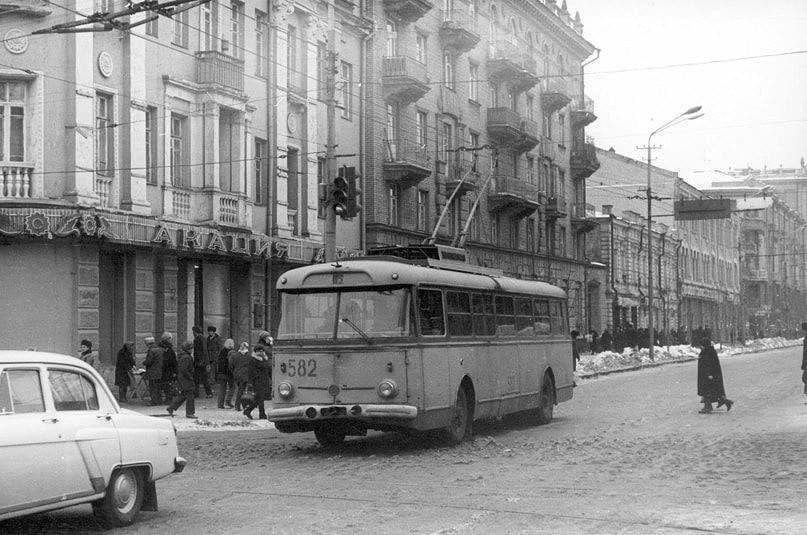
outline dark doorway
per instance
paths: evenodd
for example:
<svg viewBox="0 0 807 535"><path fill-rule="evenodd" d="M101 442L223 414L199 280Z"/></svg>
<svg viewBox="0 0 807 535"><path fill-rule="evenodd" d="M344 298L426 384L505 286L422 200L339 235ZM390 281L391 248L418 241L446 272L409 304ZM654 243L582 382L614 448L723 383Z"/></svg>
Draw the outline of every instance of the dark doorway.
<svg viewBox="0 0 807 535"><path fill-rule="evenodd" d="M99 345L98 349L101 360L109 364L114 364L117 349L121 347L126 338L126 319L127 305L126 276L127 256L118 251L100 251L99 256Z"/></svg>

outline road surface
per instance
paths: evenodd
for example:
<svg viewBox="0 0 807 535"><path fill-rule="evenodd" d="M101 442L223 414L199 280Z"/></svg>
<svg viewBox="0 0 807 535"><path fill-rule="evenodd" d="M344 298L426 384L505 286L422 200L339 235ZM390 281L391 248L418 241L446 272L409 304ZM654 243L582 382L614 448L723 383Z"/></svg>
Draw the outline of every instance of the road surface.
<svg viewBox="0 0 807 535"><path fill-rule="evenodd" d="M732 411L701 415L695 390L696 361L581 381L572 401L557 406L553 423L538 428L516 418L476 425L476 439L456 447L391 434L352 438L339 450L322 450L310 434L282 435L273 430L180 433L180 451L190 460L186 471L158 483L160 511L141 514L139 523L119 533L412 533L435 534L474 533L807 533L807 396L802 395L800 347L729 357L722 361L727 392L736 403ZM0 531L23 532L98 530L87 505L1 524Z"/></svg>

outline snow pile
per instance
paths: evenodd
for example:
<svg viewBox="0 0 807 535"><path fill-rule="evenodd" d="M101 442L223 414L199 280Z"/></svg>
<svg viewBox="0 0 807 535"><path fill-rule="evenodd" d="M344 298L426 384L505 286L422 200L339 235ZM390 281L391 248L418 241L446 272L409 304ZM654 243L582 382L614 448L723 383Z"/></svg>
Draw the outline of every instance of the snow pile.
<svg viewBox="0 0 807 535"><path fill-rule="evenodd" d="M656 346L654 354L654 360L650 361L648 348L642 348L637 351L629 347L620 352L607 351L599 353L582 355L578 363L576 374L581 376L608 371L641 367L653 363L684 361L697 358L701 349L687 345L675 345L673 346ZM720 357L787 347L803 344L803 339L795 340L788 340L782 337L776 337L747 341L744 345L734 346L720 345L716 346Z"/></svg>

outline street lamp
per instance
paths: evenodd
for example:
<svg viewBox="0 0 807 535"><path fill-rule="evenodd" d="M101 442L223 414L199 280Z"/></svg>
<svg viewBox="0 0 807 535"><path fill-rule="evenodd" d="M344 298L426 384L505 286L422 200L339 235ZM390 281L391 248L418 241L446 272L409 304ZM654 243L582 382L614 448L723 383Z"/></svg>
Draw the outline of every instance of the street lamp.
<svg viewBox="0 0 807 535"><path fill-rule="evenodd" d="M647 147L647 187L646 191L647 199L647 217L648 271L647 277L648 283L648 338L649 356L650 360L654 360L654 348L655 338L654 333L653 300L654 296L653 285L652 229L652 206L651 173L652 151L651 139L656 134L667 128L685 120L692 120L703 116L702 110L702 106L693 106L655 130L648 136Z"/></svg>

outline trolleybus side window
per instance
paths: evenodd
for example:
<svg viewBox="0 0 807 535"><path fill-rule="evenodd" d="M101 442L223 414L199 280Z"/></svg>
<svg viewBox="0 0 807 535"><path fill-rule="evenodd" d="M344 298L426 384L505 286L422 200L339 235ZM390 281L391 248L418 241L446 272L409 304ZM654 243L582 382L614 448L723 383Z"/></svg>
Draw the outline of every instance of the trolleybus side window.
<svg viewBox="0 0 807 535"><path fill-rule="evenodd" d="M564 311L561 302L552 300L554 301L550 301L550 313L551 329L553 334L565 334L567 330L565 318L563 313Z"/></svg>
<svg viewBox="0 0 807 535"><path fill-rule="evenodd" d="M496 323L496 334L502 336L512 336L515 331L514 306L512 297L506 296L496 296L495 299Z"/></svg>
<svg viewBox="0 0 807 535"><path fill-rule="evenodd" d="M493 296L484 294L472 294L472 300L473 322L473 331L476 336L492 336L495 332L495 320L493 304Z"/></svg>
<svg viewBox="0 0 807 535"><path fill-rule="evenodd" d="M524 337L522 336L532 337L533 333L533 325L531 301L529 298L515 298L515 328L518 335Z"/></svg>
<svg viewBox="0 0 807 535"><path fill-rule="evenodd" d="M473 334L473 329L471 311L471 303L470 294L463 292L446 291L446 295L448 324L448 331L450 336L469 336Z"/></svg>
<svg viewBox="0 0 807 535"><path fill-rule="evenodd" d="M445 335L445 326L443 313L442 292L438 290L419 289L418 294L418 305L420 321L420 334L426 336L438 336Z"/></svg>
<svg viewBox="0 0 807 535"><path fill-rule="evenodd" d="M534 320L535 334L540 335L546 335L550 334L551 328L549 309L549 303L544 299L536 299L534 302L535 313Z"/></svg>

